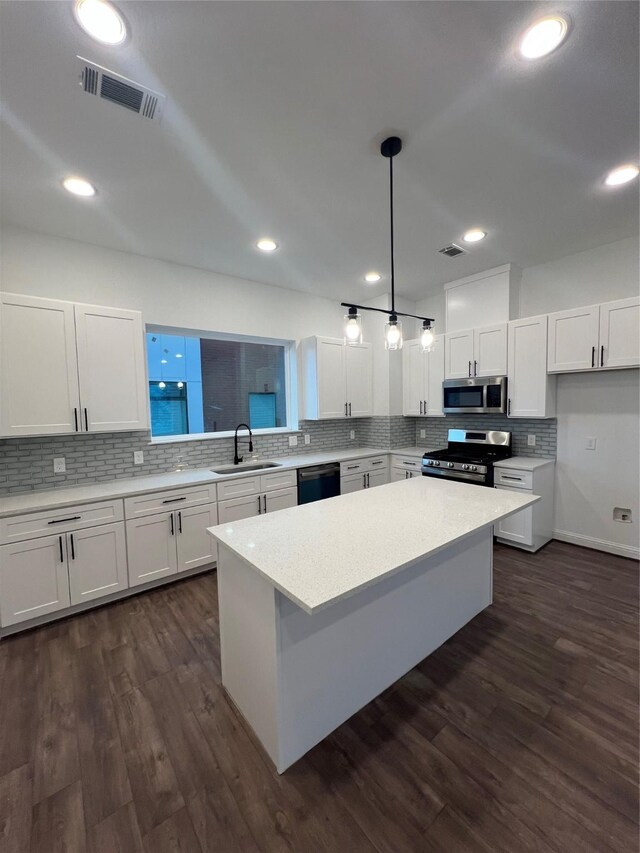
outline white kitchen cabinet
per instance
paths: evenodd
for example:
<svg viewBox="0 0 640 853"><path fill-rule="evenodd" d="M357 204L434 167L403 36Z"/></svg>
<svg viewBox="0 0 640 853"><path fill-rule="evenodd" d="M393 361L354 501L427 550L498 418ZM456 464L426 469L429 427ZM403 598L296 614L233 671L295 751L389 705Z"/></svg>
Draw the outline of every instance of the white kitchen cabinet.
<svg viewBox="0 0 640 853"><path fill-rule="evenodd" d="M124 524L120 522L75 531L65 534L71 605L75 605L120 591L128 587L127 561Z"/></svg>
<svg viewBox="0 0 640 853"><path fill-rule="evenodd" d="M640 298L635 297L600 304L599 349L599 363L601 368L617 368L636 367L640 365Z"/></svg>
<svg viewBox="0 0 640 853"><path fill-rule="evenodd" d="M406 341L403 348L403 415L408 416L443 416L442 405L443 407L442 384L444 377L444 363L445 335L435 336L431 350L427 353L422 351L419 340Z"/></svg>
<svg viewBox="0 0 640 853"><path fill-rule="evenodd" d="M190 507L175 511L175 518L177 557L177 571L180 572L217 562L217 546L212 536L207 532L207 528L217 525L218 521L217 504L207 504L200 506Z"/></svg>
<svg viewBox="0 0 640 853"><path fill-rule="evenodd" d="M389 475L388 456L384 456L365 458L351 463L347 462L341 463L341 469L340 494L346 494L389 483ZM358 469L353 473L349 473L353 469Z"/></svg>
<svg viewBox="0 0 640 853"><path fill-rule="evenodd" d="M640 299L635 297L552 313L549 317L548 372L572 372L590 370L636 367L640 365Z"/></svg>
<svg viewBox="0 0 640 853"><path fill-rule="evenodd" d="M290 487L271 491L265 493L263 499L263 510L270 513L280 510L297 506L297 487Z"/></svg>
<svg viewBox="0 0 640 853"><path fill-rule="evenodd" d="M2 293L0 297L0 433L3 437L72 433L78 428L80 409L73 303Z"/></svg>
<svg viewBox="0 0 640 853"><path fill-rule="evenodd" d="M230 523L245 518L256 516L261 513L262 503L262 494L253 494L255 495L246 496L220 501L218 507L219 524Z"/></svg>
<svg viewBox="0 0 640 853"><path fill-rule="evenodd" d="M64 535L50 535L40 538L3 545L0 549L0 624L3 628L70 607L69 580Z"/></svg>
<svg viewBox="0 0 640 853"><path fill-rule="evenodd" d="M388 483L389 479L388 471L386 468L381 470L373 470L367 473L367 479L366 488L371 488Z"/></svg>
<svg viewBox="0 0 640 853"><path fill-rule="evenodd" d="M552 417L555 413L556 393L556 378L547 374L547 314L511 321L508 325L508 405L507 409L509 417L542 418Z"/></svg>
<svg viewBox="0 0 640 853"><path fill-rule="evenodd" d="M142 317L141 312L75 304L75 316L80 394L84 430L91 432L100 432L126 430L140 430L148 428L148 399Z"/></svg>
<svg viewBox="0 0 640 853"><path fill-rule="evenodd" d="M144 331L140 312L91 306L5 293L0 296L0 435L6 436L129 430L148 429L147 381L144 353Z"/></svg>
<svg viewBox="0 0 640 853"><path fill-rule="evenodd" d="M340 477L340 493L341 495L359 491L365 489L366 485L366 473L356 473Z"/></svg>
<svg viewBox="0 0 640 853"><path fill-rule="evenodd" d="M126 522L129 585L132 587L177 573L177 554L175 542L175 522L173 511L131 519Z"/></svg>
<svg viewBox="0 0 640 853"><path fill-rule="evenodd" d="M552 313L548 318L548 372L569 372L594 369L597 365L599 342L599 304Z"/></svg>
<svg viewBox="0 0 640 853"><path fill-rule="evenodd" d="M446 335L445 356L445 378L451 379L505 375L507 370L507 323L449 333Z"/></svg>
<svg viewBox="0 0 640 853"><path fill-rule="evenodd" d="M549 459L513 458L494 464L494 485L496 489L510 490L540 496L540 501L502 520L495 525L494 532L499 541L508 544L514 545L528 551L535 552L552 538L553 526L554 491L554 461Z"/></svg>
<svg viewBox="0 0 640 853"><path fill-rule="evenodd" d="M301 341L299 346L300 418L313 420L371 416L373 412L373 365L371 345L367 343L355 345L345 345L342 339L315 336Z"/></svg>

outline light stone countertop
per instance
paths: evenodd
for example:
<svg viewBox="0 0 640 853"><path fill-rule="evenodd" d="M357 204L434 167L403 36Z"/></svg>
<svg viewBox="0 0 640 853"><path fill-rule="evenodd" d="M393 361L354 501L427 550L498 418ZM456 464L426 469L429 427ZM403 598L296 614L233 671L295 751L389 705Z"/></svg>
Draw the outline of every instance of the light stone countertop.
<svg viewBox="0 0 640 853"><path fill-rule="evenodd" d="M265 515L208 528L211 535L255 569L286 597L311 614L450 546L466 536L540 500L529 493L485 488L427 477L418 477L332 498Z"/></svg>
<svg viewBox="0 0 640 853"><path fill-rule="evenodd" d="M507 459L493 463L495 468L512 469L531 471L544 466L555 463L555 458L551 457L534 457L514 456Z"/></svg>
<svg viewBox="0 0 640 853"><path fill-rule="evenodd" d="M422 459L423 453L432 452L436 449L441 449L426 446L422 447L414 446L409 447L395 448L388 452L395 455L416 457Z"/></svg>
<svg viewBox="0 0 640 853"><path fill-rule="evenodd" d="M25 513L55 509L71 505L126 497L158 491L208 483L216 483L251 475L255 472L243 471L244 465L237 465L237 472L230 475L217 475L208 468L189 469L154 475L118 479L89 485L64 487L48 490L34 491L0 497L0 518ZM387 449L365 447L300 454L270 459L261 457L257 462L275 462L279 467L258 472L265 474L279 470L296 469L325 463L345 461L394 452ZM231 461L227 463L212 463L212 468L231 467ZM251 459L245 465L252 465Z"/></svg>

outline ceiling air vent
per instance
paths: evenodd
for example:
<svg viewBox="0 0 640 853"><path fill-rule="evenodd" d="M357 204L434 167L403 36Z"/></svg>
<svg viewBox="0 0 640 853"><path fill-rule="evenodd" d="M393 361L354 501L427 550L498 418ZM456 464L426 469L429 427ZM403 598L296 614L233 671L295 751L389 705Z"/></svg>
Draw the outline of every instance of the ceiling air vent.
<svg viewBox="0 0 640 853"><path fill-rule="evenodd" d="M157 121L160 119L166 100L165 96L109 70L78 56L77 59L80 65L80 84L84 92L111 102L127 109L144 118Z"/></svg>
<svg viewBox="0 0 640 853"><path fill-rule="evenodd" d="M448 257L453 258L458 256L462 254L467 254L466 250L454 243L453 243L437 251L442 254Z"/></svg>

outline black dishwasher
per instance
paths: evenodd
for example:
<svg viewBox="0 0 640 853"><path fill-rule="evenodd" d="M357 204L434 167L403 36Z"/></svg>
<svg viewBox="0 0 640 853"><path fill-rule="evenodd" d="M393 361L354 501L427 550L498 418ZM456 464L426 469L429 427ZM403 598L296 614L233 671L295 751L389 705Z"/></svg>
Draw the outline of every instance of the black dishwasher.
<svg viewBox="0 0 640 853"><path fill-rule="evenodd" d="M340 495L340 467L339 462L302 468L298 470L298 505Z"/></svg>

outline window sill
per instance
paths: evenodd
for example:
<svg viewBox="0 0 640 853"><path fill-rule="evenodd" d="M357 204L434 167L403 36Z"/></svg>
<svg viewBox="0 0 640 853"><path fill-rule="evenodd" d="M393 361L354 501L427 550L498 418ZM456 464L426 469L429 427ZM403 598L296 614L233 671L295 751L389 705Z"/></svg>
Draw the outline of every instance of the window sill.
<svg viewBox="0 0 640 853"><path fill-rule="evenodd" d="M150 445L160 445L169 444L234 438L235 431L225 431L225 432L194 434L175 436L166 436L152 437L149 442ZM301 434L301 430L288 427L284 428L264 429L253 430L252 434L255 439L260 436L275 435L282 435ZM246 439L247 433L245 429L238 433L239 438Z"/></svg>

